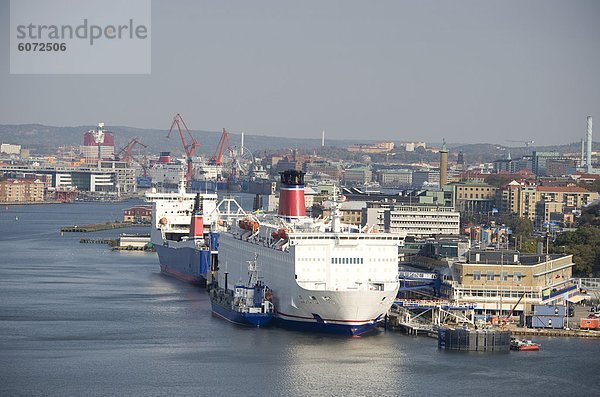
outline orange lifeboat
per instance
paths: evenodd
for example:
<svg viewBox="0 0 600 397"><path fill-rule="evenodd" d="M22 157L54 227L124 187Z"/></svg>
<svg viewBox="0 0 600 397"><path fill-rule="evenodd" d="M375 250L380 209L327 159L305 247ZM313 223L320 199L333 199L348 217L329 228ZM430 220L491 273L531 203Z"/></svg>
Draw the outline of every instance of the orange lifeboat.
<svg viewBox="0 0 600 397"><path fill-rule="evenodd" d="M279 229L271 233L272 238L276 240L283 239L287 239L288 237L288 233L286 229Z"/></svg>
<svg viewBox="0 0 600 397"><path fill-rule="evenodd" d="M241 229L248 230L254 232L258 231L259 229L259 223L255 221L247 219L241 219L238 224Z"/></svg>

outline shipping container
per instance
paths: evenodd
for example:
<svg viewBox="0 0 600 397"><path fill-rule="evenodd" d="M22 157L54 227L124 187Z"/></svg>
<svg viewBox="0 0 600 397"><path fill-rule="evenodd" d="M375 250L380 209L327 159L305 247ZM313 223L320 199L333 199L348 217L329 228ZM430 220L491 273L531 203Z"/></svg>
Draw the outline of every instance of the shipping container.
<svg viewBox="0 0 600 397"><path fill-rule="evenodd" d="M580 328L583 329L600 329L600 319L598 318L583 318L581 319L580 320Z"/></svg>
<svg viewBox="0 0 600 397"><path fill-rule="evenodd" d="M534 305L534 315L549 316L560 316L564 317L566 312L565 305Z"/></svg>

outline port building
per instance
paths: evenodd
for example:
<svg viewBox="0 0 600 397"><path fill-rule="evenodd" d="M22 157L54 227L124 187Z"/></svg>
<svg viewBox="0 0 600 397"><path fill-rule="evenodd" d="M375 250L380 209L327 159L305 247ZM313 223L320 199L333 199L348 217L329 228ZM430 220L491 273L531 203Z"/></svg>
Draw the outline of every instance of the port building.
<svg viewBox="0 0 600 397"><path fill-rule="evenodd" d="M579 290L571 277L574 264L572 255L552 254L527 254L508 249L485 249L471 248L467 250L449 249L453 244L460 245L459 239L453 242L446 239L426 243L417 255L406 259L407 263L420 269L437 272L443 280L441 289L446 297L457 304L474 304L476 314L499 315L506 315L514 308L515 314L532 315L536 306L543 305L564 305L568 299L578 294Z"/></svg>

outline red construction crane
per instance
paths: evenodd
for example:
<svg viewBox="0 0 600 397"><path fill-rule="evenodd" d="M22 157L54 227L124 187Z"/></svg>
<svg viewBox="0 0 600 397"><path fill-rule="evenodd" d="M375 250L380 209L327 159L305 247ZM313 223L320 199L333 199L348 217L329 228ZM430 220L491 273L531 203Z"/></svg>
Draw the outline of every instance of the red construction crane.
<svg viewBox="0 0 600 397"><path fill-rule="evenodd" d="M115 156L118 160L123 161L130 165L132 158L131 152L136 145L144 146L142 147L147 148L147 145L143 144L137 137L134 137L125 147L120 150L116 156Z"/></svg>
<svg viewBox="0 0 600 397"><path fill-rule="evenodd" d="M221 165L222 161L223 153L225 149L229 150L230 146L229 135L225 128L223 128L223 132L217 147L214 154L209 160L209 164L214 165Z"/></svg>
<svg viewBox="0 0 600 397"><path fill-rule="evenodd" d="M169 138L174 127L177 126L178 131L183 145L186 156L187 161L187 165L186 180L190 181L193 174L193 165L192 160L196 150L199 146L198 142L194 138L190 132L183 119L181 115L177 113L172 122L167 138ZM182 130L181 125L185 128L190 139L190 143L187 142Z"/></svg>

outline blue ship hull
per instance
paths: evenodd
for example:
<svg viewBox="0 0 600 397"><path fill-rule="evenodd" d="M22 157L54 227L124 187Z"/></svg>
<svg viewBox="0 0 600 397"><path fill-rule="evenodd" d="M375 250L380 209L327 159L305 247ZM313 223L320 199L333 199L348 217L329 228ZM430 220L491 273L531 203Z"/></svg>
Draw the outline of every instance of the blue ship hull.
<svg viewBox="0 0 600 397"><path fill-rule="evenodd" d="M162 272L169 275L188 282L204 286L206 285L207 275L209 272L210 256L209 251L203 250L198 250L190 247L180 248L172 248L160 245L155 245L159 260Z"/></svg>
<svg viewBox="0 0 600 397"><path fill-rule="evenodd" d="M212 313L217 316L235 324L256 327L263 327L269 324L273 318L273 314L269 313L241 313L211 300Z"/></svg>
<svg viewBox="0 0 600 397"><path fill-rule="evenodd" d="M275 317L274 321L275 325L286 329L295 331L312 332L332 334L345 336L358 337L365 334L376 332L379 322L369 323L358 325L335 324L318 322L289 320L279 317Z"/></svg>

